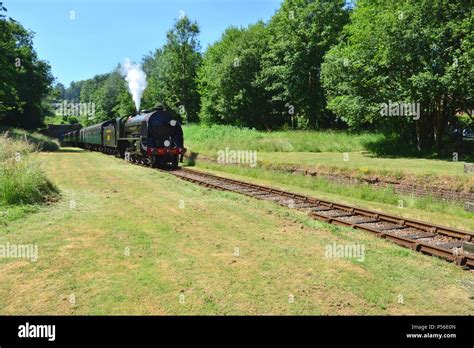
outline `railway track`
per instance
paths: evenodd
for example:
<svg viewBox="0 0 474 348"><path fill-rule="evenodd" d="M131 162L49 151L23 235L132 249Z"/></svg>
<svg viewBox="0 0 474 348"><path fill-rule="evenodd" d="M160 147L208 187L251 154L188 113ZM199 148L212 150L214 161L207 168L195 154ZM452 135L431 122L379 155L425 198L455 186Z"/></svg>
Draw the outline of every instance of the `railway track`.
<svg viewBox="0 0 474 348"><path fill-rule="evenodd" d="M397 244L428 255L439 257L456 264L466 269L474 269L474 234L466 231L391 215L365 209L358 208L285 191L201 172L183 168L178 170L167 172L181 179L214 189L239 193L251 197L263 200L271 201L290 208L306 212L312 218L337 225L346 226L368 232Z"/></svg>

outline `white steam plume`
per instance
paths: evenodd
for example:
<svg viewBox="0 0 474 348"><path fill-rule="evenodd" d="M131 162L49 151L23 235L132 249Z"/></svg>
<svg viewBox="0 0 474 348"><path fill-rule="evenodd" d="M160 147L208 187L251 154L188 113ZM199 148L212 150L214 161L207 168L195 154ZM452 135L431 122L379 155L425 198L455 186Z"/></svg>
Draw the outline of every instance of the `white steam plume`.
<svg viewBox="0 0 474 348"><path fill-rule="evenodd" d="M136 107L137 113L140 110L141 98L145 89L147 86L146 75L142 69L141 65L132 63L129 58L126 58L122 64L120 69L121 71L121 75L125 77L125 79L128 83L128 87L131 94Z"/></svg>

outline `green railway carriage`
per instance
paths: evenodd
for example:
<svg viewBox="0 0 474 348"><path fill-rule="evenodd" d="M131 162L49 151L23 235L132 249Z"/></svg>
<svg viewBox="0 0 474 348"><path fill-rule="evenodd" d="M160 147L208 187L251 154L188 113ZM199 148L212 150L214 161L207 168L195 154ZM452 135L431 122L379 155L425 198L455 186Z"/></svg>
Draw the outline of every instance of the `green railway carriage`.
<svg viewBox="0 0 474 348"><path fill-rule="evenodd" d="M114 153L117 149L119 137L117 133L118 126L116 125L120 123L120 119L114 119L84 128L76 132L72 132L65 135L65 141L91 150L101 151L107 153Z"/></svg>
<svg viewBox="0 0 474 348"><path fill-rule="evenodd" d="M116 123L112 121L109 121L109 124L104 126L103 128L102 139L102 144L107 147L111 147L116 148L117 146L117 130Z"/></svg>
<svg viewBox="0 0 474 348"><path fill-rule="evenodd" d="M78 144L79 142L79 135L80 131L79 130L75 130L77 131L74 131L67 133L64 135L62 140L67 143L74 144Z"/></svg>
<svg viewBox="0 0 474 348"><path fill-rule="evenodd" d="M95 125L91 126L81 129L81 142L85 143L86 144L98 145L102 145L102 127L103 123L102 123Z"/></svg>

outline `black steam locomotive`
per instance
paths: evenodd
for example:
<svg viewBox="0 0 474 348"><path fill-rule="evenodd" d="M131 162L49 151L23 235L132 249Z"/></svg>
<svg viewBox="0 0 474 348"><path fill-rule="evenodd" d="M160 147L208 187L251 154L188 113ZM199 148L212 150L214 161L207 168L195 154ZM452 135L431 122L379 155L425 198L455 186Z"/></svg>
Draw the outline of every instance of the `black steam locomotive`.
<svg viewBox="0 0 474 348"><path fill-rule="evenodd" d="M63 142L70 145L116 155L129 161L147 164L155 168L168 168L177 169L179 161L182 162L185 151L182 127L179 121L168 112L162 105L154 109L146 111L133 117L129 116L110 120L75 131L66 133L63 138Z"/></svg>

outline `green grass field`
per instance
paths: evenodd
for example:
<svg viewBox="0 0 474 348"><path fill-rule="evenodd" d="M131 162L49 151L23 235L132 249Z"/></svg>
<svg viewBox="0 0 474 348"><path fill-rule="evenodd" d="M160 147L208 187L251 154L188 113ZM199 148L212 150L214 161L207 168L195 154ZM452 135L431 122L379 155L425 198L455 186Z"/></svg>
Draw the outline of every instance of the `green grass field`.
<svg viewBox="0 0 474 348"><path fill-rule="evenodd" d="M265 152L333 152L360 151L365 149L365 144L382 139L381 135L367 133L357 134L352 134L344 132L330 131L319 132L315 131L287 131L265 132L259 131L252 129L220 125L205 126L192 124L183 127L186 142L197 152L206 152L213 153L227 146L234 149L250 149Z"/></svg>
<svg viewBox="0 0 474 348"><path fill-rule="evenodd" d="M186 143L190 153L197 153L197 160L201 166L232 173L243 174L256 178L273 177L277 183L282 183L289 178L297 186L305 188L316 188L326 193L334 193L347 194L351 197L382 203L398 204L399 196L392 194L390 189L384 190L371 189L365 185L338 185L313 177L299 179L284 172L298 169L310 171L325 175L341 174L350 177L372 181L399 182L409 185L427 186L433 188L443 188L468 192L474 192L474 175L464 173L464 162L459 160L406 157L378 157L366 150L367 144L381 139L381 135L367 134L356 134L337 132L298 131L264 132L227 126L215 126L209 127L193 125L184 126ZM204 163L206 158L214 160L218 157L218 151L227 149L236 150L257 150L258 167L269 171L256 170L252 172L243 168L226 168ZM428 198L423 200L406 197L402 199L418 202L418 207L438 205ZM430 211L441 211L445 209L443 203ZM458 203L454 210L463 212Z"/></svg>
<svg viewBox="0 0 474 348"><path fill-rule="evenodd" d="M371 172L381 175L389 175L402 176L407 174L420 175L430 175L464 177L463 169L464 161L455 161L451 158L445 160L421 158L387 157L378 157L367 150L368 144L383 139L382 135L372 134L353 134L345 132L327 131L289 131L265 132L228 126L215 126L209 127L197 125L188 125L184 127L186 146L192 151L216 158L218 151L226 148L238 150L257 150L259 161L313 167L337 168L341 170L360 172L362 174Z"/></svg>
<svg viewBox="0 0 474 348"><path fill-rule="evenodd" d="M377 314L473 314L472 287L474 275L446 262L405 249L367 234L310 220L305 214L236 194L209 190L151 169L130 164L110 156L73 149L64 149L55 153L39 153L34 156L42 162L44 171L62 193L62 200L50 206L41 206L38 211L0 226L0 244L33 244L38 246L38 259L36 263L25 259L0 258L0 314L314 314L318 315ZM334 243L341 245L357 244L365 247L364 261L360 262L353 258L331 258L325 256L326 247Z"/></svg>

